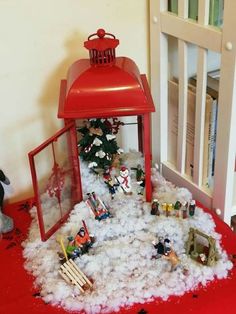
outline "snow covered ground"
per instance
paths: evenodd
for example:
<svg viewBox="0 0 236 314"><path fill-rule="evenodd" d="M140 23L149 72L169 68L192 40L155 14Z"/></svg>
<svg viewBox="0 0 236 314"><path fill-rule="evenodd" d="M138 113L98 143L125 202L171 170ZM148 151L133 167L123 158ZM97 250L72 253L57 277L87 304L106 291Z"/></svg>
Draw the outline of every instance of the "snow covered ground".
<svg viewBox="0 0 236 314"><path fill-rule="evenodd" d="M67 222L61 229L46 242L41 242L38 228L35 207L31 211L33 218L28 237L24 244L25 268L35 276L35 284L41 287L41 295L44 301L64 308L68 310L83 310L87 313L106 313L117 310L123 306L129 306L137 302L141 303L153 300L156 296L166 300L172 295L182 295L186 292L197 287L200 283L204 285L215 278L226 278L232 265L220 245L221 236L214 231L215 225L210 215L204 213L202 209L197 208L195 216L187 219L181 219L173 217L157 216L150 215L150 204L144 202L143 198L135 193L131 196L126 196L122 193L116 193L115 198L111 201L107 188L101 179L89 172L86 165L82 163L82 173L84 194L93 191L109 204L114 217L99 222L95 220L91 211L84 202L76 205ZM75 260L76 263L86 275L94 280L93 291L86 291L83 296L76 287L68 285L60 276L58 272L60 265L57 253L62 251L55 237L62 234L66 242L67 236L76 234L81 225L82 218L86 221L89 231L95 235L96 241L88 253ZM188 238L189 227L194 227L215 238L218 251L220 255L220 259L213 267L203 266L190 259L185 253L185 244ZM170 183L165 181L154 168L152 179L155 189L153 198L158 198L161 202L190 201L191 195L186 189L176 188ZM173 247L180 260L180 265L175 271L171 271L171 265L169 261L163 258L157 259L151 257L157 253L151 242L161 236L170 239ZM135 167L140 156L132 152L125 160L126 166ZM138 187L134 184L134 190Z"/></svg>

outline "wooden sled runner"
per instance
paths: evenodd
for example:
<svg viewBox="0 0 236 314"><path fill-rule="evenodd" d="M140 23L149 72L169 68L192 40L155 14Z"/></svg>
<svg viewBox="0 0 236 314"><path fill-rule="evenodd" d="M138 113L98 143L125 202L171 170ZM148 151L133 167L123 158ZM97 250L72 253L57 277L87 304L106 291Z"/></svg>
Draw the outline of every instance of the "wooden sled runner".
<svg viewBox="0 0 236 314"><path fill-rule="evenodd" d="M86 289L87 290L92 288L92 284L91 282L86 276L75 263L73 260L70 259L67 261L62 265L60 267L59 273L65 280L68 284L73 284L79 288L82 293L84 293Z"/></svg>

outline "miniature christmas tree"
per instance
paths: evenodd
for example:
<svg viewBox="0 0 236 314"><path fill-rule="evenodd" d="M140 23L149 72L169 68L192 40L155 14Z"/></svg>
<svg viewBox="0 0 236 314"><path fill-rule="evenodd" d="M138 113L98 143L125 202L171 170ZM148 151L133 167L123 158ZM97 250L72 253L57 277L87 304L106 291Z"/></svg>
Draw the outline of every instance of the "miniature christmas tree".
<svg viewBox="0 0 236 314"><path fill-rule="evenodd" d="M118 147L116 140L116 135L118 132L120 125L124 125L116 117L111 119L91 119L84 121L84 126L78 130L82 135L82 137L78 145L80 149L80 155L84 161L90 162L89 163L88 167L92 169L102 169L104 170L112 165L112 163L123 150Z"/></svg>

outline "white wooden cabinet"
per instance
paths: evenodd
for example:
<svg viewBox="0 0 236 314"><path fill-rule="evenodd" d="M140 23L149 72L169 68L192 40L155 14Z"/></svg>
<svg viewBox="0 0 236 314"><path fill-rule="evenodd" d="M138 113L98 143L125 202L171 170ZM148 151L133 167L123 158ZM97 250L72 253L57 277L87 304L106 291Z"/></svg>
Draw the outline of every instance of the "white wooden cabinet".
<svg viewBox="0 0 236 314"><path fill-rule="evenodd" d="M234 173L236 149L236 81L235 77L236 63L236 21L235 17L236 5L236 0L224 0L224 20L222 30L208 25L209 11L209 0L199 0L198 22L188 20L188 0L178 0L178 16L167 11L168 0L150 0L150 41L151 63L151 88L156 108L156 112L153 118L153 159L158 162L164 176L175 184L186 187L193 193L193 197L207 207L220 210L222 219L229 224L231 217L234 213L233 195L234 191ZM203 151L203 136L205 112L206 83L207 71L207 59L209 50L221 54L220 70L221 70L219 89L217 134L214 185L212 193L204 189L202 185ZM175 167L168 162L168 77L168 35L175 37L178 42L178 64L179 84L178 131L177 160ZM194 155L194 175L192 179L185 175L186 128L188 75L188 58L187 47L189 43L197 46L197 80L195 126Z"/></svg>

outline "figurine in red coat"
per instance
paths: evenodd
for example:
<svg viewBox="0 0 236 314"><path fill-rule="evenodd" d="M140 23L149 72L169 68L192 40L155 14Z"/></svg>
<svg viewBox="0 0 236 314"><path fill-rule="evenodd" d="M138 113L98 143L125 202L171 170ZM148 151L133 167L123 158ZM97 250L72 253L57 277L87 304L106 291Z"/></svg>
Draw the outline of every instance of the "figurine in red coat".
<svg viewBox="0 0 236 314"><path fill-rule="evenodd" d="M86 243L91 242L91 240L89 234L85 232L84 226L83 228L82 226L75 237L75 242L76 246L80 247L81 246L85 245Z"/></svg>

